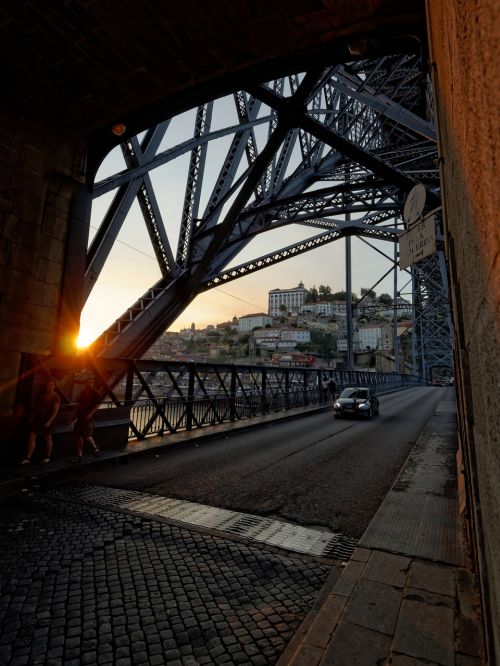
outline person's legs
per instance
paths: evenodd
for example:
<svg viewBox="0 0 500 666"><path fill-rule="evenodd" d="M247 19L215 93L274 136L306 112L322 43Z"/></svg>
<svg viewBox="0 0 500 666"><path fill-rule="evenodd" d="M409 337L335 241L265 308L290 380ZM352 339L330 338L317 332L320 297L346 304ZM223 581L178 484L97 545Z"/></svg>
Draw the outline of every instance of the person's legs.
<svg viewBox="0 0 500 666"><path fill-rule="evenodd" d="M31 460L36 444L36 435L33 431L29 433L28 445L25 458L21 461L21 464L27 464L32 461Z"/></svg>
<svg viewBox="0 0 500 666"><path fill-rule="evenodd" d="M72 460L75 462L79 462L82 460L83 446L83 437L80 435L76 435L75 438L75 445L76 457Z"/></svg>
<svg viewBox="0 0 500 666"><path fill-rule="evenodd" d="M94 456L97 456L99 452L99 448L96 444L93 438L93 436L89 436L86 441L91 445L93 452Z"/></svg>
<svg viewBox="0 0 500 666"><path fill-rule="evenodd" d="M41 462L46 463L50 462L53 445L52 434L49 432L45 434L46 456Z"/></svg>

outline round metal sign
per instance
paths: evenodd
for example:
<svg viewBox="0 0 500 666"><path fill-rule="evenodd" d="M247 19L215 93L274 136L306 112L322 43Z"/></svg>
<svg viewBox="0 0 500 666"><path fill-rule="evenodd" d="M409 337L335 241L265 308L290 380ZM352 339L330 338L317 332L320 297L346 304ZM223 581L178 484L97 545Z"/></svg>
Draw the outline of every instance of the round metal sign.
<svg viewBox="0 0 500 666"><path fill-rule="evenodd" d="M404 207L403 216L408 226L412 225L421 217L426 201L426 191L424 186L419 183L412 188L407 197Z"/></svg>

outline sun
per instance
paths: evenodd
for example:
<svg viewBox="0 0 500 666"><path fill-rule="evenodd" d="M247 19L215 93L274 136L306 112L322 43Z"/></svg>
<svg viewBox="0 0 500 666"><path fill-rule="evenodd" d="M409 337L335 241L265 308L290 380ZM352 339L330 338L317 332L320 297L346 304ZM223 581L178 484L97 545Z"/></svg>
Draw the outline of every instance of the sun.
<svg viewBox="0 0 500 666"><path fill-rule="evenodd" d="M78 349L83 349L90 345L94 341L96 337L95 333L93 332L82 329L78 335L76 344Z"/></svg>

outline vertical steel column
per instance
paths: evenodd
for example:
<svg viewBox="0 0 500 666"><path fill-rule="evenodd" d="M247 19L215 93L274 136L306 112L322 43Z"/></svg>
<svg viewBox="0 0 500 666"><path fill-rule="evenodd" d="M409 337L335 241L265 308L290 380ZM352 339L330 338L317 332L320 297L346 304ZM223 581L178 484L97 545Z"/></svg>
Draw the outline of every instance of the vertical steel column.
<svg viewBox="0 0 500 666"><path fill-rule="evenodd" d="M417 332L416 309L416 290L415 271L413 265L410 270L411 270L412 299L412 332L411 343L412 347L411 351L412 361L412 375L418 375L417 367L416 348Z"/></svg>
<svg viewBox="0 0 500 666"><path fill-rule="evenodd" d="M431 379L427 375L427 366L425 358L424 337L423 324L422 317L419 318L420 328L420 338L421 360L421 376L425 379Z"/></svg>
<svg viewBox="0 0 500 666"><path fill-rule="evenodd" d="M353 368L353 320L352 293L351 257L351 237L347 236L345 240L345 254L346 276L346 284L347 334L347 369L352 372ZM346 219L349 217L346 214Z"/></svg>
<svg viewBox="0 0 500 666"><path fill-rule="evenodd" d="M398 282L397 278L398 256L398 244L394 242L394 264L393 271L394 275L393 298L393 350L395 362L395 372L400 373L400 365L398 341L397 329L398 307L397 303L398 295Z"/></svg>

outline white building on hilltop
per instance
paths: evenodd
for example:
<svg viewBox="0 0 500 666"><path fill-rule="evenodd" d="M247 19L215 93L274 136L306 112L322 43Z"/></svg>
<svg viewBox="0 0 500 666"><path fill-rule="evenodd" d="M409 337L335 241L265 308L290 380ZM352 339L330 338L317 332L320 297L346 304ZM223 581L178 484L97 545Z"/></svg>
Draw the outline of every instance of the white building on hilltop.
<svg viewBox="0 0 500 666"><path fill-rule="evenodd" d="M306 299L310 292L305 288L303 283L301 281L297 287L290 289L275 289L268 292L269 299L268 312L271 317L279 316L281 314L287 314L298 313L301 306L305 303Z"/></svg>
<svg viewBox="0 0 500 666"><path fill-rule="evenodd" d="M335 312L333 302L320 301L315 303L311 302L300 306L299 311L302 314L309 313L314 315L329 316L333 316Z"/></svg>
<svg viewBox="0 0 500 666"><path fill-rule="evenodd" d="M241 333L249 332L258 327L264 328L266 326L272 324L272 318L264 313L258 313L243 316L238 319L238 332Z"/></svg>

